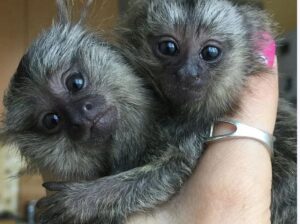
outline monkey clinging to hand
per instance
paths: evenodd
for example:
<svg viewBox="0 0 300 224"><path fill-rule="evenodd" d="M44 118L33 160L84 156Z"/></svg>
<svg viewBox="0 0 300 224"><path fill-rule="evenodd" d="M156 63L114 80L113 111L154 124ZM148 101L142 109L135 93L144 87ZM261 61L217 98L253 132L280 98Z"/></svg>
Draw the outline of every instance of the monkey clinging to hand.
<svg viewBox="0 0 300 224"><path fill-rule="evenodd" d="M160 157L147 165L108 178L115 181L113 186L101 181L90 183L97 186L98 192L102 191L109 200L103 200L103 195L97 204L99 208L98 219L100 223L124 223L123 219L136 212L144 211L153 208L167 200L178 191L195 166L202 149L198 143L202 143L211 124L238 109L240 94L243 90L248 76L263 72L271 72L268 66L271 62L265 63L260 54L260 48L272 41L272 22L263 11L249 6L236 5L226 0L136 0L131 2L131 6L119 30L119 42L125 55L135 68L137 72L157 94L157 101L161 101L161 107L170 111L159 123L165 134L163 139L172 144L172 147L163 148ZM274 145L272 201L272 223L296 223L296 119L294 111L285 101L281 100L279 106L277 122L275 132L276 141ZM61 209L67 209L62 200L48 199L48 212L52 215L59 214L53 207L53 203ZM58 195L68 191L69 184L52 183L47 186L48 190L59 191ZM111 219L102 219L109 213Z"/></svg>
<svg viewBox="0 0 300 224"><path fill-rule="evenodd" d="M153 161L144 166L113 176L106 179L114 182L113 186L103 178L97 181L86 183L87 192L97 188L99 197L94 206L98 206L98 223L124 223L124 219L134 213L148 210L155 207L168 200L178 191L195 166L198 158L202 151L202 144L212 123L217 120L238 109L239 101L239 95L245 86L246 80L249 75L254 75L259 72L270 72L260 55L259 48L272 39L272 22L263 11L249 6L237 5L227 0L132 0L129 9L118 31L119 41L124 54L135 68L137 72L156 93L156 100L161 103L162 110L169 111L159 122L159 127L163 130L159 138L168 143L169 147L162 146L155 152L161 152L160 156L153 156ZM285 102L281 100L275 133L276 139L273 161L273 180L272 219L273 223L293 223L296 219L296 120L294 112ZM65 204L62 195L74 190L72 183L51 183L46 185L48 190L57 191L57 197L47 198L44 202L48 215L59 217L68 216L68 212L74 207ZM78 214L71 217L75 224L78 219ZM86 199L81 199L85 203L89 203ZM64 215L60 210L66 211Z"/></svg>
<svg viewBox="0 0 300 224"><path fill-rule="evenodd" d="M115 156L122 161L129 161L121 158L133 158L145 165L124 172L115 165L110 174L118 174L86 182L49 183L45 185L48 190L57 191L54 195L40 201L40 207L44 209L44 223L122 223L131 214L151 209L168 200L178 191L195 166L202 150L202 144L211 124L217 119L234 110L238 104L238 95L244 86L247 75L267 70L257 53L256 42L262 32L271 33L269 20L264 13L250 7L238 6L224 0L134 0L119 33L125 55L135 68L137 72L157 94L157 99L163 112L166 108L168 112L157 124L159 128L152 135L159 133L156 141L150 140L151 150L136 149L136 155L128 150L128 154L118 153L118 148L114 148ZM280 107L277 128L275 132L277 139L273 161L274 166L273 193L273 222L278 223L282 220L292 223L295 218L296 167L295 126L292 113ZM135 156L145 153L143 158ZM285 120L288 115L290 121ZM281 130L287 130L283 134Z"/></svg>
<svg viewBox="0 0 300 224"><path fill-rule="evenodd" d="M272 58L262 58L261 52L274 42L273 33L273 23L265 12L254 7L236 3L240 1L220 0L133 0L127 13L118 31L119 39L125 54L130 60L138 72L159 94L161 99L165 100L165 106L171 110L170 116L179 117L197 128L203 126L238 110L239 96L245 85L248 76L264 72L271 72L270 67L273 63ZM279 105L276 125L274 134L276 138L274 145L274 155L272 159L273 173L272 200L272 223L296 223L296 126L296 115L295 110L281 98Z"/></svg>
<svg viewBox="0 0 300 224"><path fill-rule="evenodd" d="M272 31L272 23L266 14L258 9L247 6L236 5L226 0L132 0L131 6L119 30L119 38L124 54L136 69L138 75L142 76L148 83L148 87L152 88L157 94L157 100L162 103L161 108L169 111L159 123L159 127L163 130L159 138L168 143L168 147L161 145L158 156L153 156L153 160L146 165L121 173L94 181L84 183L87 194L99 197L94 206L98 208L97 223L124 223L124 219L134 213L149 210L170 199L180 188L195 166L202 149L202 145L208 129L213 122L238 108L239 102L239 95L245 86L247 76L262 72L270 72L259 53L259 47L271 39ZM293 110L282 100L279 109L275 135L277 139L274 146L273 171L272 223L293 223L296 219L296 137L295 116ZM57 191L56 196L45 199L42 204L47 211L48 216L54 216L61 220L68 217L76 224L83 213L69 215L74 207L66 203L64 195L76 192L76 183L50 183L46 185L48 190ZM86 198L81 198L81 203L93 205ZM90 211L89 216L94 216Z"/></svg>

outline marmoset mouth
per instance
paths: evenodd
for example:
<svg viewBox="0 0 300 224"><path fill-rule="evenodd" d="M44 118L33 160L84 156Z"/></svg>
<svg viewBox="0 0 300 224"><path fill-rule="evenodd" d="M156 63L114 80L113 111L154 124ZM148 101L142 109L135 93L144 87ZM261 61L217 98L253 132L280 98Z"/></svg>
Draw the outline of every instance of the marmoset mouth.
<svg viewBox="0 0 300 224"><path fill-rule="evenodd" d="M117 116L117 111L116 107L112 106L108 108L103 112L101 112L96 115L96 117L93 122L93 126L97 126L98 124L102 124L106 123L110 121L112 121L112 119L117 117L116 114Z"/></svg>
<svg viewBox="0 0 300 224"><path fill-rule="evenodd" d="M117 126L118 114L117 108L114 106L110 106L103 112L98 113L93 122L93 124L91 127L91 135L95 137L101 137L99 138L106 137L107 135L111 135L115 130Z"/></svg>

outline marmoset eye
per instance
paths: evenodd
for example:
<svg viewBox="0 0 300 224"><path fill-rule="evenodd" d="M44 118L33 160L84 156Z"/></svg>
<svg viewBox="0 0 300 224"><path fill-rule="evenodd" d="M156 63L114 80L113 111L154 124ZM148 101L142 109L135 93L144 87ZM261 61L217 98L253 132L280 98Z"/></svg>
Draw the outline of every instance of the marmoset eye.
<svg viewBox="0 0 300 224"><path fill-rule="evenodd" d="M66 81L66 85L67 87L70 92L77 92L79 91L84 87L85 81L81 73L77 72L79 73L74 73L68 77L68 79Z"/></svg>
<svg viewBox="0 0 300 224"><path fill-rule="evenodd" d="M166 56L175 56L179 54L179 49L178 45L175 40L174 40L170 38L163 38L158 42L158 46L157 46L159 54Z"/></svg>
<svg viewBox="0 0 300 224"><path fill-rule="evenodd" d="M205 61L209 62L213 62L219 59L222 53L221 49L215 46L209 45L205 47L204 47L202 51L201 52L201 56Z"/></svg>
<svg viewBox="0 0 300 224"><path fill-rule="evenodd" d="M58 130L56 129L60 126L61 122L61 119L59 115L54 113L50 113L45 115L42 121L43 127L49 131L53 131Z"/></svg>

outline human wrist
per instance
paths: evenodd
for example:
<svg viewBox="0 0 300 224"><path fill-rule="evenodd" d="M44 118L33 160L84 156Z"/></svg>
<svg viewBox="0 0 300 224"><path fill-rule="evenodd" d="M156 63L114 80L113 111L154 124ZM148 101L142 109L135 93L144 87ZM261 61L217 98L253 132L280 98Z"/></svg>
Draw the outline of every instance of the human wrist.
<svg viewBox="0 0 300 224"><path fill-rule="evenodd" d="M194 183L198 182L198 188L199 202L202 206L197 211L201 212L204 219L214 217L208 222L203 221L198 223L219 223L214 221L219 216L221 222L226 224L225 219L228 219L228 223L233 220L240 220L235 223L268 223L270 218L271 188L271 162L268 154L263 145L255 141L247 139L236 139L223 142L218 142L211 144L201 160L198 170L200 178ZM252 220L245 220L250 217ZM258 222L251 222L255 220Z"/></svg>
<svg viewBox="0 0 300 224"><path fill-rule="evenodd" d="M251 189L254 189L257 195L260 193L265 194L265 189L270 190L271 188L271 180L272 176L271 171L271 159L267 151L261 143L251 139L232 139L232 140L216 142L209 145L200 162L201 169L203 169L203 173L207 173L205 183L209 187L207 187L214 196L222 196L227 193L231 193L236 196L240 196L242 200L244 196L247 197L252 194ZM230 192L226 191L230 188ZM251 200L256 198L250 198ZM258 187L258 189L254 188Z"/></svg>

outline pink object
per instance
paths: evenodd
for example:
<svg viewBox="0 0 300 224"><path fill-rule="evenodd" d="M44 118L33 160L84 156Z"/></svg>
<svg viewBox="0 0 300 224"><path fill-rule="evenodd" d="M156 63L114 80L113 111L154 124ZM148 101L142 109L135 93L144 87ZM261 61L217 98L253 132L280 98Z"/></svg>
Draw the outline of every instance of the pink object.
<svg viewBox="0 0 300 224"><path fill-rule="evenodd" d="M258 51L261 56L266 64L269 68L273 68L274 63L275 59L276 49L276 45L275 41L271 35L267 32L262 32L257 34L258 39L257 46Z"/></svg>

